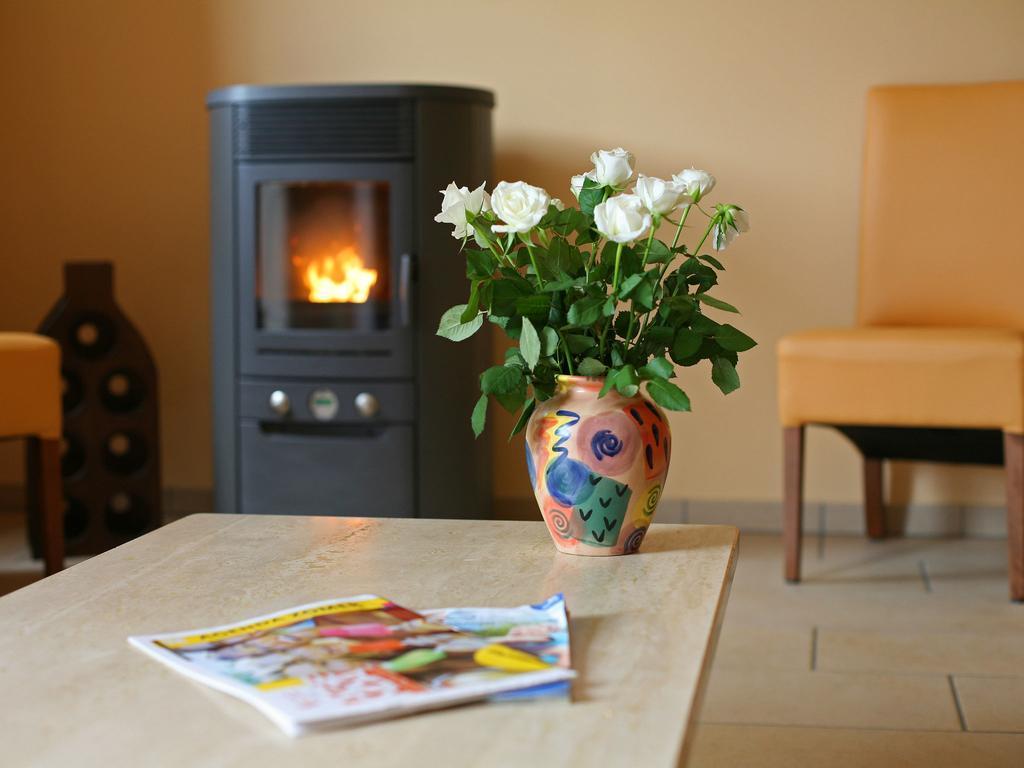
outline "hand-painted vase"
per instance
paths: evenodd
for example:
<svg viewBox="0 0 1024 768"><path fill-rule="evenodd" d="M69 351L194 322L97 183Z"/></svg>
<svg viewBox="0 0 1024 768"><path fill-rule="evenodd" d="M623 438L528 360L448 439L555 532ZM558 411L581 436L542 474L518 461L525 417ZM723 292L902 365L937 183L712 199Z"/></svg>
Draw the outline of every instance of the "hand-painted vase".
<svg viewBox="0 0 1024 768"><path fill-rule="evenodd" d="M638 551L661 496L669 464L671 439L668 421L661 409L641 394L627 398L613 390L598 399L604 379L561 375L554 396L538 405L526 428L526 459L536 499L556 547L563 553L594 556L630 554Z"/></svg>

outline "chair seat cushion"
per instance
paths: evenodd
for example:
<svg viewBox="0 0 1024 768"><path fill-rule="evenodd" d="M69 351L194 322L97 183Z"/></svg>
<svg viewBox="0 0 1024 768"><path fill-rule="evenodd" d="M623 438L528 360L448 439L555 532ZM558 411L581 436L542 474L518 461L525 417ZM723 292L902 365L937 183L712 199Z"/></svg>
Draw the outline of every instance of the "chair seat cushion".
<svg viewBox="0 0 1024 768"><path fill-rule="evenodd" d="M61 394L60 349L52 339L30 333L0 333L0 437L33 436L49 439L61 437Z"/></svg>
<svg viewBox="0 0 1024 768"><path fill-rule="evenodd" d="M861 327L842 329L815 329L786 336L778 343L780 419L785 427L811 423L974 428L997 428L1018 434L1024 431L1024 333L1012 330L975 328Z"/></svg>

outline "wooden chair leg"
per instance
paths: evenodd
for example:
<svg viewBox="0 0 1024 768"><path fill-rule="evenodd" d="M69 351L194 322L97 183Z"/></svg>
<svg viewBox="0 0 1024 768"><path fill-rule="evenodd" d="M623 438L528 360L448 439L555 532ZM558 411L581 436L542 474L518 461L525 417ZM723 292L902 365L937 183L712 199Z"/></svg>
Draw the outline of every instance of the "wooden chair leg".
<svg viewBox="0 0 1024 768"><path fill-rule="evenodd" d="M1009 583L1011 599L1019 602L1024 600L1024 435L1004 433L1004 459L1006 478L1007 508L1007 526L1009 545Z"/></svg>
<svg viewBox="0 0 1024 768"><path fill-rule="evenodd" d="M38 499L45 569L46 575L51 575L63 569L64 564L63 496L60 463L60 439L41 439L35 441L38 452L38 471L35 475L37 484L34 497Z"/></svg>
<svg viewBox="0 0 1024 768"><path fill-rule="evenodd" d="M864 458L864 501L866 528L868 537L874 540L885 538L886 533L883 482L883 460L875 458Z"/></svg>
<svg viewBox="0 0 1024 768"><path fill-rule="evenodd" d="M803 481L804 426L785 427L783 431L784 450L783 454L784 470L783 497L783 535L785 559L784 574L787 581L796 582L800 581L802 530Z"/></svg>

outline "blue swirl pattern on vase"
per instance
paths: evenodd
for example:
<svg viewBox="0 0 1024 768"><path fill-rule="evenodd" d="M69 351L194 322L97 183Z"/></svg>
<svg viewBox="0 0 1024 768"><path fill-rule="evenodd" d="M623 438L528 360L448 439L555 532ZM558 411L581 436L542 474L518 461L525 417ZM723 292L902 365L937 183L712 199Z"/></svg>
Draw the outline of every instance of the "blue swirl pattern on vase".
<svg viewBox="0 0 1024 768"><path fill-rule="evenodd" d="M600 461L605 457L613 457L619 454L624 446L622 442L610 429L604 429L596 432L591 440L591 449L596 459Z"/></svg>

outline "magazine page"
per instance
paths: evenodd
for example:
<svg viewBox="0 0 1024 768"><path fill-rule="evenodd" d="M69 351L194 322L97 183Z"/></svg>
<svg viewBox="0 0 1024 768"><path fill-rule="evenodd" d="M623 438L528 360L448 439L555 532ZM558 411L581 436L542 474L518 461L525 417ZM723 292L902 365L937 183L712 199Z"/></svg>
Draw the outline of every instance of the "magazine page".
<svg viewBox="0 0 1024 768"><path fill-rule="evenodd" d="M129 642L186 675L250 702L292 736L317 726L378 719L566 681L576 674L569 668L568 631L564 602L560 594L542 604L514 609L447 609L422 615L372 594L305 605L230 625L176 633L130 637Z"/></svg>
<svg viewBox="0 0 1024 768"><path fill-rule="evenodd" d="M511 608L456 608L427 610L422 613L427 620L480 638L487 637L494 642L532 654L552 665L564 669L569 669L571 665L567 615L563 594L557 594L542 603ZM490 700L514 700L544 698L567 698L570 692L571 681L564 680L551 683L519 689L491 696Z"/></svg>

